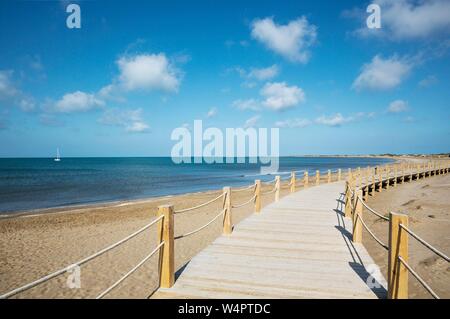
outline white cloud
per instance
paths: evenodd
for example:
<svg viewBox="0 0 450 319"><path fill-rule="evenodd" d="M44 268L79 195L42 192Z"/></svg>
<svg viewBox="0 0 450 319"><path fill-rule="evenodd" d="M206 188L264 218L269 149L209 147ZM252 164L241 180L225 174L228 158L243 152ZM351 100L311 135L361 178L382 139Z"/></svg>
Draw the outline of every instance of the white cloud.
<svg viewBox="0 0 450 319"><path fill-rule="evenodd" d="M405 59L401 59L394 55L390 58L384 59L380 56L376 55L371 62L363 65L361 72L353 83L352 87L357 90L369 89L370 90L386 90L391 89L399 85L402 81L409 73L413 67L412 64Z"/></svg>
<svg viewBox="0 0 450 319"><path fill-rule="evenodd" d="M278 65L274 64L268 67L256 68L255 67L248 69L246 69L239 66L226 69L226 73L235 72L242 78L247 80L240 85L243 87L248 88L252 88L256 87L259 81L265 81L273 78L277 76L280 71Z"/></svg>
<svg viewBox="0 0 450 319"><path fill-rule="evenodd" d="M252 37L265 45L265 46L289 60L293 62L307 63L310 57L309 47L315 43L317 35L316 28L314 25L309 24L305 16L294 20L285 25L279 25L275 23L271 17L270 18L258 19L254 21L251 26L251 33Z"/></svg>
<svg viewBox="0 0 450 319"><path fill-rule="evenodd" d="M28 112L34 110L35 106L35 103L33 99L31 98L23 97L18 101L18 105L23 111Z"/></svg>
<svg viewBox="0 0 450 319"><path fill-rule="evenodd" d="M244 127L245 129L251 127L255 127L260 118L260 115L256 115L246 120L245 124L244 122Z"/></svg>
<svg viewBox="0 0 450 319"><path fill-rule="evenodd" d="M252 68L248 74L248 77L256 79L260 81L268 80L273 78L279 74L279 70L278 66L275 64L271 66L264 68Z"/></svg>
<svg viewBox="0 0 450 319"><path fill-rule="evenodd" d="M302 128L310 125L311 123L312 122L308 119L299 118L296 118L292 119L288 119L283 121L279 121L275 122L275 126L277 127L284 128Z"/></svg>
<svg viewBox="0 0 450 319"><path fill-rule="evenodd" d="M150 127L146 123L142 122L132 122L131 124L126 127L126 131L129 132L140 133L148 131Z"/></svg>
<svg viewBox="0 0 450 319"><path fill-rule="evenodd" d="M408 110L408 103L402 100L395 100L389 104L388 111L390 113L399 113L404 112Z"/></svg>
<svg viewBox="0 0 450 319"><path fill-rule="evenodd" d="M430 75L428 76L420 81L419 81L418 85L423 88L431 86L437 83L438 81L437 77L433 75Z"/></svg>
<svg viewBox="0 0 450 319"><path fill-rule="evenodd" d="M75 92L66 94L59 100L54 104L54 111L63 113L80 112L87 111L97 107L103 106L104 102L96 97L94 94L91 94L80 91Z"/></svg>
<svg viewBox="0 0 450 319"><path fill-rule="evenodd" d="M407 0L378 0L374 2L381 6L382 26L385 30L386 35L389 35L396 39L427 38L442 31L447 33L450 29L450 1L446 0L429 0L425 1Z"/></svg>
<svg viewBox="0 0 450 319"><path fill-rule="evenodd" d="M295 106L305 101L305 96L304 91L300 88L296 86L289 86L284 82L278 82L274 83L268 83L261 89L260 94L266 99L261 103L265 106L270 109L278 111L284 110Z"/></svg>
<svg viewBox="0 0 450 319"><path fill-rule="evenodd" d="M318 124L335 127L340 126L346 123L350 122L354 120L354 117L345 117L340 113L335 113L337 114L328 117L324 116L319 117L314 121Z"/></svg>
<svg viewBox="0 0 450 319"><path fill-rule="evenodd" d="M132 57L122 57L117 61L120 71L119 81L126 90L154 90L177 91L180 84L180 76L179 72L169 61L163 53L158 54L145 54Z"/></svg>
<svg viewBox="0 0 450 319"><path fill-rule="evenodd" d="M257 100L253 99L247 99L245 100L239 99L237 100L236 100L231 104L235 107L241 110L251 110L256 111L260 110L259 102Z"/></svg>
<svg viewBox="0 0 450 319"><path fill-rule="evenodd" d="M151 128L144 120L142 114L142 109L140 108L132 110L121 110L114 108L112 109L106 110L102 116L98 121L100 123L106 125L119 126L124 127L127 132L140 133L146 132Z"/></svg>
<svg viewBox="0 0 450 319"><path fill-rule="evenodd" d="M217 115L218 111L219 110L215 107L212 107L208 112L206 117L209 118L211 118Z"/></svg>
<svg viewBox="0 0 450 319"><path fill-rule="evenodd" d="M0 70L0 99L3 99L12 97L19 93L19 90L13 85L12 80L13 71L9 70Z"/></svg>

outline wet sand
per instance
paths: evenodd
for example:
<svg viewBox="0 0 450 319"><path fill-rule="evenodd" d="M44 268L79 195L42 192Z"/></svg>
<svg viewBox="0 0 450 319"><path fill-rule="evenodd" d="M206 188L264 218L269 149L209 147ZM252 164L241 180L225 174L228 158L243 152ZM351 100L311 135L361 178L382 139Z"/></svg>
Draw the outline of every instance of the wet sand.
<svg viewBox="0 0 450 319"><path fill-rule="evenodd" d="M409 218L409 227L422 238L447 255L450 255L450 204L449 200L450 190L450 175L441 175L403 184L376 194L367 201L368 205L386 217L389 211L407 214ZM413 238L409 236L409 264L429 285L441 298L450 298L450 267L448 263L423 246ZM363 234L363 243L366 248L387 279L387 252L372 239L364 229ZM386 244L388 239L388 222L381 219L364 209L363 217L370 229ZM409 280L409 298L433 298L411 274Z"/></svg>

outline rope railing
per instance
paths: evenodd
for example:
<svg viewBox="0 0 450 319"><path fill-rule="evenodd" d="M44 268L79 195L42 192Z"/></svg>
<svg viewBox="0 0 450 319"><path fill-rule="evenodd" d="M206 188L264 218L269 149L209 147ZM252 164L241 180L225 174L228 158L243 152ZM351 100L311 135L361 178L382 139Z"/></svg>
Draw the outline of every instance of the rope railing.
<svg viewBox="0 0 450 319"><path fill-rule="evenodd" d="M108 246L97 252L74 263L66 267L60 269L56 271L38 279L25 285L8 292L4 294L0 295L0 299L8 298L22 292L30 289L36 286L60 275L66 272L76 266L80 266L85 263L111 250L133 238L163 219L163 216L160 216L154 220L133 233L115 243Z"/></svg>
<svg viewBox="0 0 450 319"><path fill-rule="evenodd" d="M440 298L425 281L416 273L404 259L400 256L398 256L398 259L408 270L419 282L435 299L440 299Z"/></svg>
<svg viewBox="0 0 450 319"><path fill-rule="evenodd" d="M96 299L101 299L115 288L139 268L157 252L163 246L165 242L163 240L154 250L143 259L134 267L124 275L112 285L96 297Z"/></svg>
<svg viewBox="0 0 450 319"><path fill-rule="evenodd" d="M440 251L424 240L411 230L409 228L402 224L399 225L399 226L424 246L446 261L449 262L449 257Z"/></svg>
<svg viewBox="0 0 450 319"><path fill-rule="evenodd" d="M388 220L390 219L382 215L367 205L363 199L358 197L358 198L364 207L369 211L378 217L386 221L390 221Z"/></svg>
<svg viewBox="0 0 450 319"><path fill-rule="evenodd" d="M255 200L256 196L257 195L253 195L248 201L246 201L243 203L235 205L232 205L232 208L239 208L244 206L250 203Z"/></svg>
<svg viewBox="0 0 450 319"><path fill-rule="evenodd" d="M449 173L450 161L441 164L432 163L417 165L398 164L394 166L390 165L364 171L358 169L357 173L349 170L345 192L345 216L354 218L352 242L362 243L362 232L364 228L378 244L388 251L388 297L393 299L408 298L408 273L412 274L433 297L439 298L427 283L414 271L408 263L408 234L441 258L449 263L449 257L408 228L408 216L404 214L390 213L388 218L369 206L364 200L372 191L372 196L381 191L407 182L416 181L428 177ZM389 221L389 241L386 245L368 226L363 217L363 207L371 213L385 221Z"/></svg>
<svg viewBox="0 0 450 319"><path fill-rule="evenodd" d="M355 223L356 223L358 219L362 224L363 226L376 242L381 246L387 250L389 249L388 245L387 245L380 240L369 228L364 221L362 217L358 214L356 214Z"/></svg>
<svg viewBox="0 0 450 319"><path fill-rule="evenodd" d="M261 195L265 195L273 193L277 190L277 189L276 185L272 190L265 192L261 192Z"/></svg>
<svg viewBox="0 0 450 319"><path fill-rule="evenodd" d="M292 182L289 183L284 185L280 185L281 188L284 189L290 188L292 184Z"/></svg>
<svg viewBox="0 0 450 319"><path fill-rule="evenodd" d="M232 187L231 191L234 193L236 193L251 190L249 189L254 189L255 185L256 184L252 184L248 186L243 188L233 189Z"/></svg>
<svg viewBox="0 0 450 319"><path fill-rule="evenodd" d="M207 227L215 221L219 217L222 215L223 215L226 210L227 209L223 209L219 214L214 217L214 218L204 225L190 232L177 236L174 237L175 240L190 236L202 230Z"/></svg>
<svg viewBox="0 0 450 319"><path fill-rule="evenodd" d="M223 193L218 196L208 201L193 207L183 209L175 211L173 212L176 214L182 213L198 209L208 205L216 201L224 196L224 193Z"/></svg>

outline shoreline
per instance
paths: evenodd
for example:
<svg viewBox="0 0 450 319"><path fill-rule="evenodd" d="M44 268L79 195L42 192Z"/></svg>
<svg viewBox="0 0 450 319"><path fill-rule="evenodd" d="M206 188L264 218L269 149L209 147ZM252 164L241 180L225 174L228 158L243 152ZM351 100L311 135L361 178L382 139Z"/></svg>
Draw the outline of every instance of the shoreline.
<svg viewBox="0 0 450 319"><path fill-rule="evenodd" d="M221 194L222 188L214 191L191 193L134 201L117 202L113 205L90 205L62 211L58 208L51 212L0 218L0 235L3 239L0 243L0 293L19 287L56 270L69 265L127 236L156 218L158 206L172 204L179 210L201 204ZM92 298L113 283L127 271L138 263L151 247L157 245L157 227L146 230L145 235L101 256L82 267L82 288L73 290L66 287L67 273L17 296L19 298ZM146 265L112 293L110 297L121 298L147 298L158 284L157 258L148 261ZM219 218L207 228L187 239L181 239L176 243L175 256L175 268L180 269L196 255L222 234L222 223ZM175 235L191 231L206 223L222 209L222 201L218 200L195 211L176 215L175 224ZM253 203L240 208L233 209L233 224L237 224L254 212ZM244 190L245 186L233 190L232 201L237 204L246 202L252 195L252 189ZM290 194L288 181L284 180L281 185L280 198ZM262 207L272 202L274 194L262 196ZM272 185L262 184L262 192L269 194ZM327 175L321 175L321 183L327 183ZM302 191L302 182L298 179L297 191ZM341 181L347 177L347 171L343 171ZM331 178L336 179L336 172Z"/></svg>
<svg viewBox="0 0 450 319"><path fill-rule="evenodd" d="M183 192L164 195L120 200L102 201L87 203L73 204L51 207L12 211L0 212L0 221L5 219L33 217L35 216L48 215L71 213L77 213L77 211L94 210L109 208L119 207L127 205L136 205L149 203L179 196L206 195L217 192L225 185L222 185L215 189L201 190L203 191ZM287 157L297 157L338 158L385 158L394 160L392 164L405 161L423 160L423 158L412 157L408 158L396 156L373 155L302 155L300 156L284 156ZM231 186L236 189L245 188L245 184L244 186ZM277 174L266 174L260 176L274 176Z"/></svg>

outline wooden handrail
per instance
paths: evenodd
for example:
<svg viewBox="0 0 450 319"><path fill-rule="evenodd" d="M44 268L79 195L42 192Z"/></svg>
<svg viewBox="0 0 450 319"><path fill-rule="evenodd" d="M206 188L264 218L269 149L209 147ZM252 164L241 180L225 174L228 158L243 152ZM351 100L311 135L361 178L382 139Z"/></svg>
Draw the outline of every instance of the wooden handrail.
<svg viewBox="0 0 450 319"><path fill-rule="evenodd" d="M352 217L353 221L353 242L361 242L362 236L362 229L360 221L362 221L362 207L357 203L363 203L362 200L367 198L370 192L374 195L378 187L378 192L382 191L383 185L388 190L391 184L394 187L407 181L419 180L423 178L449 173L450 165L450 161L443 161L439 162L431 162L414 165L407 163L394 164L393 166L388 165L384 167L376 167L371 174L372 178L370 182L367 174L366 184L359 183L357 188L355 181L359 181L363 174L349 172L349 176L346 182L345 199L345 206L344 213L346 217ZM435 298L438 297L423 280L415 274L408 264L408 232L404 229L408 229L408 216L403 214L393 213L389 213L389 240L388 245L384 245L384 248L388 248L388 297L392 299L397 299L408 298L408 273L410 272ZM368 233L372 232L367 228Z"/></svg>

